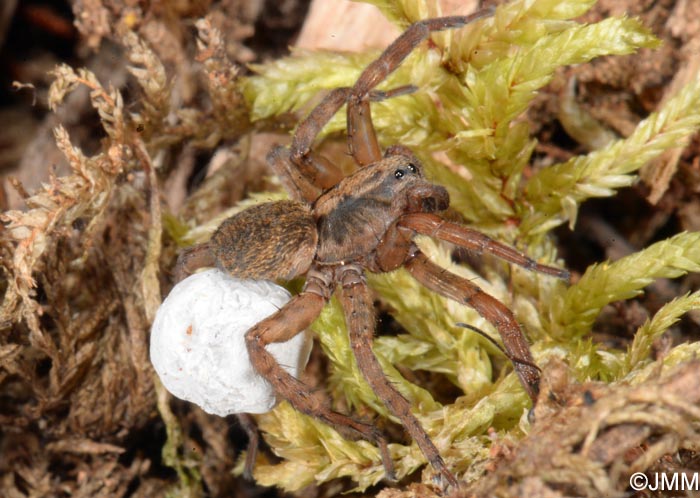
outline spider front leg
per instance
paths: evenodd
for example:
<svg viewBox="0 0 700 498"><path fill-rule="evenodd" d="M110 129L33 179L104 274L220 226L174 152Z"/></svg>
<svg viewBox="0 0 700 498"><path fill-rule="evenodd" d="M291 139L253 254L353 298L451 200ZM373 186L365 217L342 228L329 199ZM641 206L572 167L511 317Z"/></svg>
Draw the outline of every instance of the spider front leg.
<svg viewBox="0 0 700 498"><path fill-rule="evenodd" d="M291 300L283 307L271 316L257 324L246 333L246 342L251 362L256 371L271 383L277 394L288 401L296 410L316 418L342 431L351 433L373 442L379 448L386 474L389 479L394 479L394 469L385 438L377 428L331 410L327 402L314 395L309 387L285 371L265 348L268 344L287 341L310 326L327 302L331 290L321 281L308 276L305 290Z"/></svg>
<svg viewBox="0 0 700 498"><path fill-rule="evenodd" d="M428 19L415 22L387 47L380 57L365 68L352 88L348 98L347 121L348 144L350 152L358 164L365 166L381 159L382 155L371 118L370 107L370 92L400 66L403 61L417 45L427 38L431 32L461 27L474 21L493 14L493 9L484 9L467 16L456 16Z"/></svg>
<svg viewBox="0 0 700 498"><path fill-rule="evenodd" d="M416 249L414 253L404 265L414 278L427 288L441 295L471 307L494 326L501 336L505 350L513 363L516 373L531 399L535 402L539 391L540 370L536 367L528 344L516 319L510 310L502 303L488 294L482 291L479 287L468 280L458 276L431 262L425 254Z"/></svg>
<svg viewBox="0 0 700 498"><path fill-rule="evenodd" d="M310 151L317 136L323 128L345 103L349 94L349 87L333 89L299 124L294 134L291 146L287 148L282 146L275 147L267 156L268 163L280 180L292 199L311 203L317 199L322 191L333 186L342 179L342 173L339 168L322 155Z"/></svg>
<svg viewBox="0 0 700 498"><path fill-rule="evenodd" d="M351 90L348 86L332 90L300 123L294 135L291 146L287 148L280 146L274 148L267 157L268 162L294 200L312 202L325 190L337 184L343 177L342 171L326 157L311 150L315 139L330 120L346 102ZM375 102L413 92L416 88L410 84L387 91L372 91L368 93L370 101Z"/></svg>
<svg viewBox="0 0 700 498"><path fill-rule="evenodd" d="M346 87L333 89L314 109L313 109L305 119L301 121L294 135L290 149L290 159L314 185L323 190L331 187L340 181L343 175L337 166L322 155L311 152L312 146L317 136L330 120L346 102L350 89Z"/></svg>
<svg viewBox="0 0 700 498"><path fill-rule="evenodd" d="M413 231L449 242L479 254L487 252L499 258L530 270L549 275L568 281L570 277L568 270L540 264L519 251L507 245L494 240L482 233L464 226L444 220L438 215L427 213L416 213L403 216L399 221L399 227Z"/></svg>

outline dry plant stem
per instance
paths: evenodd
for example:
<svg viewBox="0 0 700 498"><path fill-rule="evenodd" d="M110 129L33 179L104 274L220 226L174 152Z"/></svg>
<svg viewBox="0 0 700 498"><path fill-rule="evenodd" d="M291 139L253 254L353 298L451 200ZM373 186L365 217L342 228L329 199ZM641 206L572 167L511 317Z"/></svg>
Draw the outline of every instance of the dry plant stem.
<svg viewBox="0 0 700 498"><path fill-rule="evenodd" d="M513 495L513 486L535 474L549 491L567 486L567 496L627 496L630 475L635 472L648 470L662 455L672 454L683 448L697 451L700 440L698 431L700 392L697 378L700 373L700 362L693 360L678 368L634 386L591 383L580 385L552 381L555 376L565 374L567 367L557 361L548 366L542 395L535 411L535 421L529 434L494 471L470 486L468 496L484 497ZM581 402L587 393L595 395L591 402ZM634 461L630 461L631 451L642 453Z"/></svg>
<svg viewBox="0 0 700 498"><path fill-rule="evenodd" d="M412 413L409 401L400 394L386 377L370 346L374 335L375 321L373 302L361 267L351 265L344 268L340 289L340 297L345 313L350 342L359 368L366 380L380 399L385 401L391 412L399 417L405 428L421 449L432 466L440 472L450 486L457 488L459 484L455 477L448 469L437 449Z"/></svg>
<svg viewBox="0 0 700 498"><path fill-rule="evenodd" d="M162 245L161 241L162 233L161 193L155 168L146 149L145 144L140 140L135 140L134 149L143 166L148 178L150 190L149 199L149 208L151 216L148 238L146 261L141 272L141 291L144 301L144 308L148 321L152 322L162 298L156 272L158 267L157 263L161 253Z"/></svg>

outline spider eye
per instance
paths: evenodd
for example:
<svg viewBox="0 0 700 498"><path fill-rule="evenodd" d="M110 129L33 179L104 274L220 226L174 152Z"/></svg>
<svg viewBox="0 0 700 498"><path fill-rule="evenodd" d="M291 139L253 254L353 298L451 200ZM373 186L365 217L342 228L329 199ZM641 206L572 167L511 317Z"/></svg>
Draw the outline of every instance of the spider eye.
<svg viewBox="0 0 700 498"><path fill-rule="evenodd" d="M404 175L405 173L403 169L398 169L394 172L394 176L398 179L401 179Z"/></svg>
<svg viewBox="0 0 700 498"><path fill-rule="evenodd" d="M417 169L415 165L413 163L409 163L408 165L408 169L413 173L416 173Z"/></svg>

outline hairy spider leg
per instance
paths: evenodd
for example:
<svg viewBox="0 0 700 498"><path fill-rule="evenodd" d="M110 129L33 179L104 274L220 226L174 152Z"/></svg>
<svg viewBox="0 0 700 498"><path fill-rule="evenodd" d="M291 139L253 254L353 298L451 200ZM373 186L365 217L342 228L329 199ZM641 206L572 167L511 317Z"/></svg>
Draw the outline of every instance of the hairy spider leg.
<svg viewBox="0 0 700 498"><path fill-rule="evenodd" d="M366 67L352 88L348 98L347 121L348 145L350 152L360 166L365 166L381 159L382 155L371 118L369 93L390 74L395 71L416 46L428 37L431 32L461 27L471 22L488 16L493 13L493 9L484 9L467 16L453 16L417 21L407 28L395 41L391 43L377 59Z"/></svg>
<svg viewBox="0 0 700 498"><path fill-rule="evenodd" d="M268 164L280 181L292 200L305 202L310 204L319 197L322 191L320 187L313 183L312 179L316 179L312 175L311 180L308 175L303 174L296 164L291 161L289 149L283 146L275 146L268 154L266 159ZM313 162L318 164L318 160Z"/></svg>
<svg viewBox="0 0 700 498"><path fill-rule="evenodd" d="M473 331L488 341L513 363L522 362L523 360L519 358L515 358L510 355L495 339L480 329L472 325L466 323L458 322L454 325ZM541 369L534 363L529 365L541 371Z"/></svg>
<svg viewBox="0 0 700 498"><path fill-rule="evenodd" d="M350 87L341 87L333 90L300 122L293 137L292 143L288 149L282 146L275 147L268 155L267 159L274 172L281 180L285 188L293 199L311 203L325 190L337 184L343 177L342 171L331 161L321 154L312 152L313 143L321 131L346 102L350 92ZM369 96L370 101L375 102L414 92L417 88L412 85L405 85L386 91L370 91Z"/></svg>
<svg viewBox="0 0 700 498"><path fill-rule="evenodd" d="M241 426L248 437L248 442L243 474L247 480L253 480L253 470L257 455L259 444L259 434L257 426L252 416L246 413L242 413L238 414L235 414Z"/></svg>
<svg viewBox="0 0 700 498"><path fill-rule="evenodd" d="M330 120L346 102L350 94L351 87L341 87L333 90L315 107L299 125L294 135L290 150L290 159L301 168L311 182L323 189L331 188L342 179L342 175L338 176L338 171L334 164L325 157L311 152L312 145L318 135ZM368 93L368 97L371 102L380 102L387 99L412 93L418 89L413 85L405 85L385 91L373 90Z"/></svg>
<svg viewBox="0 0 700 498"><path fill-rule="evenodd" d="M302 173L315 185L323 190L331 187L338 183L343 177L342 173L336 165L321 154L310 152L316 138L323 128L345 103L350 91L349 87L333 89L309 114L299 125L294 135L289 151L290 160L301 169Z"/></svg>
<svg viewBox="0 0 700 498"><path fill-rule="evenodd" d="M517 321L511 311L501 302L483 291L479 287L468 280L458 276L431 262L424 253L418 251L406 262L405 266L412 276L427 288L443 296L471 307L494 326L501 336L504 347L512 361L516 372L521 382L531 399L535 401L539 392L540 370L536 367L527 342Z"/></svg>
<svg viewBox="0 0 700 498"><path fill-rule="evenodd" d="M330 288L316 280L310 280L314 291L307 290L310 286L308 279L305 290L293 298L275 313L257 324L246 333L246 342L251 362L256 371L271 383L277 394L288 401L296 410L316 418L333 427L350 431L351 435L358 436L375 443L379 449L386 475L390 479L395 479L395 471L386 440L381 432L375 427L331 410L327 402L319 396L315 396L309 387L285 371L265 348L268 344L287 341L309 327L318 316L328 300ZM315 291L316 285L321 285L320 293Z"/></svg>
<svg viewBox="0 0 700 498"><path fill-rule="evenodd" d="M359 369L372 389L394 415L398 417L405 428L419 447L429 462L442 476L451 487L458 488L458 481L448 469L438 450L418 420L411 411L411 404L388 380L371 348L375 327L374 305L361 267L348 266L343 268L339 297L344 311L350 341Z"/></svg>
<svg viewBox="0 0 700 498"><path fill-rule="evenodd" d="M199 268L216 266L216 261L214 256L210 249L210 244L206 242L185 249L179 255L175 266L174 275L174 283L176 284L193 273Z"/></svg>
<svg viewBox="0 0 700 498"><path fill-rule="evenodd" d="M492 239L485 234L461 225L447 221L434 214L428 213L416 213L402 216L398 222L399 228L406 228L422 234L449 242L479 254L488 253L506 261L536 272L549 275L568 281L570 277L568 270L549 266L538 263L521 252L507 245Z"/></svg>

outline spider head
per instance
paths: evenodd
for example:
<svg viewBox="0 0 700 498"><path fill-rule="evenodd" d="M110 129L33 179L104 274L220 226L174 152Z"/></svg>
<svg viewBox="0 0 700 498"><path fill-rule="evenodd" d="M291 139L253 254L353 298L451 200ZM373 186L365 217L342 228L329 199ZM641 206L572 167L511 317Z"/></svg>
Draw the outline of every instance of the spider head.
<svg viewBox="0 0 700 498"><path fill-rule="evenodd" d="M388 149L386 157L381 161L387 180L386 184L390 186L394 200L402 205L402 214L424 212L431 213L445 210L449 205L449 195L444 187L432 184L425 179L422 165L412 153L403 147Z"/></svg>
<svg viewBox="0 0 700 498"><path fill-rule="evenodd" d="M320 261L352 261L372 253L391 225L404 214L442 211L449 206L449 198L446 190L442 187L431 184L424 178L421 163L412 155L395 153L386 155L380 160L366 166L343 180L320 196L313 205L313 213L317 221L319 242L316 258Z"/></svg>

